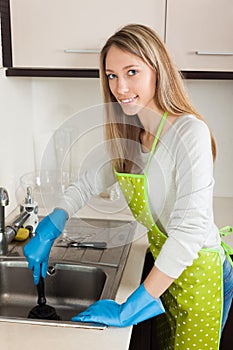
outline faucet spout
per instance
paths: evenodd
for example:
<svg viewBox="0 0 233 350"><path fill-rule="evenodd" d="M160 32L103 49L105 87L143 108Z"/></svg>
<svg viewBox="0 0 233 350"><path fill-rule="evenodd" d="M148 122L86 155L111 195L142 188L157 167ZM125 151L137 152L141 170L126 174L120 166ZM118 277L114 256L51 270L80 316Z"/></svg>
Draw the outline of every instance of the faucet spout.
<svg viewBox="0 0 233 350"><path fill-rule="evenodd" d="M0 188L0 255L6 255L8 250L8 244L5 233L5 205L6 207L9 203L9 197L7 192L5 188L1 187Z"/></svg>

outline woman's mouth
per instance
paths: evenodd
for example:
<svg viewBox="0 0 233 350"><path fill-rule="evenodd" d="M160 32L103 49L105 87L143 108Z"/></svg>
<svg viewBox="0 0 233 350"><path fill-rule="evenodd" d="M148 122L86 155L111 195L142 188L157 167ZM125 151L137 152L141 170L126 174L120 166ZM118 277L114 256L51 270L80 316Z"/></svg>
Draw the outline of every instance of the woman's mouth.
<svg viewBox="0 0 233 350"><path fill-rule="evenodd" d="M123 104L129 104L133 102L135 102L135 100L136 100L138 96L134 96L136 97L132 97L121 99L119 99L120 103Z"/></svg>

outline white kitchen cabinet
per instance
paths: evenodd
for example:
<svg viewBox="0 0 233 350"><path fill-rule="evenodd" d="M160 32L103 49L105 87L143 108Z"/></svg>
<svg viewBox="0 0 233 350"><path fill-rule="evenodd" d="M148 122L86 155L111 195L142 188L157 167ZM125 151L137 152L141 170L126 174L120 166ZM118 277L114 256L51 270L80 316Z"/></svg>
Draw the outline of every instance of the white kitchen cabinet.
<svg viewBox="0 0 233 350"><path fill-rule="evenodd" d="M10 0L11 37L12 39L12 66L16 68L35 68L58 69L98 68L99 51L107 38L123 25L136 22L148 25L154 28L164 41L165 11L165 0L145 0L142 2L135 2L135 0L120 0L116 1L106 0L87 0L83 1L77 0Z"/></svg>
<svg viewBox="0 0 233 350"><path fill-rule="evenodd" d="M180 70L189 71L223 71L233 72L233 0L167 0L166 42L167 46L177 65Z"/></svg>

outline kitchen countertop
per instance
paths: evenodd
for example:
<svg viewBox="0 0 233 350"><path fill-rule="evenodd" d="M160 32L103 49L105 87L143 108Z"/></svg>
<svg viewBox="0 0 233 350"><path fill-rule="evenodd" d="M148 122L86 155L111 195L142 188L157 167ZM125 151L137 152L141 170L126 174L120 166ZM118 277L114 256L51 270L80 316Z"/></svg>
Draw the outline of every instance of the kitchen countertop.
<svg viewBox="0 0 233 350"><path fill-rule="evenodd" d="M111 350L124 350L128 349L131 335L132 327L120 328L110 327L103 330L76 328L24 324L16 323L0 322L0 346L5 350L15 350L22 345L24 350L39 350L43 349L70 350L78 349L87 350L92 349L99 350L103 350L111 348ZM141 225L138 225L136 235L137 239L133 241L131 247L116 297L116 301L123 302L132 291L137 288L140 283L144 260L148 245L146 231ZM86 207L79 212L79 217L98 218L120 220L128 220L132 219L131 213L121 200L111 202L107 199L93 198ZM215 198L214 203L215 221L218 226L233 225L232 219L233 205L233 198ZM227 242L233 246L233 237L227 237Z"/></svg>

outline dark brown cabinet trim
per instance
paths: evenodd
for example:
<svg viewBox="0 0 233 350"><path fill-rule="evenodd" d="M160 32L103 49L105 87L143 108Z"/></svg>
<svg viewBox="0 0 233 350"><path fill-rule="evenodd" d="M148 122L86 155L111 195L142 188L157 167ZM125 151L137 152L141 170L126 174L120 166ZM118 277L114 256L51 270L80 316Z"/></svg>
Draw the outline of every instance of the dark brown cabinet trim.
<svg viewBox="0 0 233 350"><path fill-rule="evenodd" d="M0 5L1 25L1 30L2 50L2 62L4 67L12 67L12 48L11 33L10 12L10 1L8 0L0 0Z"/></svg>
<svg viewBox="0 0 233 350"><path fill-rule="evenodd" d="M86 78L97 78L99 77L99 73L98 69L44 69L40 68L36 69L24 68L7 68L6 71L6 76L10 76L23 77L27 76L32 77L57 77Z"/></svg>
<svg viewBox="0 0 233 350"><path fill-rule="evenodd" d="M23 77L27 76L32 77L55 77L76 78L99 78L99 69L37 69L15 68L7 68L6 71L6 76ZM233 72L217 72L195 71L182 71L181 73L184 79L201 79L216 80L233 80Z"/></svg>
<svg viewBox="0 0 233 350"><path fill-rule="evenodd" d="M215 80L233 80L233 72L214 71L182 71L182 76L186 79L194 79Z"/></svg>

